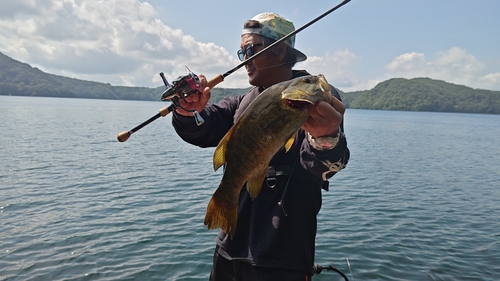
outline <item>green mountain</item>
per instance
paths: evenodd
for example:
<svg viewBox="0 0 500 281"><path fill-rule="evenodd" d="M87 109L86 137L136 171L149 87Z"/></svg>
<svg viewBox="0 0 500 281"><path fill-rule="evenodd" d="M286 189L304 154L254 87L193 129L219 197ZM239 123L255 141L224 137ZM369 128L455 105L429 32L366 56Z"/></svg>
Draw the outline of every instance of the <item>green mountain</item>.
<svg viewBox="0 0 500 281"><path fill-rule="evenodd" d="M159 99L160 90L158 90L142 87L131 87L113 86L109 84L80 80L46 73L36 68L32 68L29 64L22 63L0 53L0 95L31 96L56 97L86 98L107 99L147 100Z"/></svg>
<svg viewBox="0 0 500 281"><path fill-rule="evenodd" d="M371 90L344 94L347 103L350 108L364 109L391 110L421 111L444 112L481 113L500 114L500 91L491 91L471 88L442 81L425 78L404 79L402 78L395 78L379 83L376 87Z"/></svg>
<svg viewBox="0 0 500 281"><path fill-rule="evenodd" d="M25 63L20 62L5 55L0 52L0 95L27 96L54 97L83 98L103 99L134 100L159 101L165 87L161 86L156 88L138 87L113 86L108 83L93 82L60 76L46 73ZM248 89L231 89L213 88L212 93L211 102L215 102L230 94L236 95L245 93Z"/></svg>
<svg viewBox="0 0 500 281"><path fill-rule="evenodd" d="M417 78L411 79L395 78L380 83L371 90L340 93L347 108L364 109L422 111L479 113L500 114L500 91L492 91L476 89L427 78ZM15 60L0 53L0 95L59 97L104 99L137 100L159 101L165 86L155 88L114 86L109 84L80 80L46 73L27 64ZM244 94L248 89L236 89L214 88L212 92L211 102L216 102L228 95Z"/></svg>

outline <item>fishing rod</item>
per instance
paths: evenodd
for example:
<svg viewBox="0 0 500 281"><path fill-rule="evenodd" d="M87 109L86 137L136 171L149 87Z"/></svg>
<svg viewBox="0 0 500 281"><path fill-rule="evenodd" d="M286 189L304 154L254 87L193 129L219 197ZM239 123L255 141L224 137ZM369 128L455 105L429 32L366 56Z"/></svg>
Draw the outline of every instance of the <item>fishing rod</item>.
<svg viewBox="0 0 500 281"><path fill-rule="evenodd" d="M182 107L178 99L184 99L190 95L198 92L200 85L199 79L197 75L193 73L188 69L189 73L183 76L180 76L169 84L162 71L160 74L166 88L161 97L161 101L172 101L171 105L160 109L158 113L144 122L130 130L119 133L117 137L118 141L125 142L131 135L157 119L165 116L178 108L180 108L188 112L192 112L198 126L204 123L204 121L200 114L195 110L188 110ZM352 0L344 0L344 1L297 29L271 44L223 74L218 74L207 82L209 88L211 89L223 81L228 76L248 63L256 58L269 49L293 36L344 5Z"/></svg>

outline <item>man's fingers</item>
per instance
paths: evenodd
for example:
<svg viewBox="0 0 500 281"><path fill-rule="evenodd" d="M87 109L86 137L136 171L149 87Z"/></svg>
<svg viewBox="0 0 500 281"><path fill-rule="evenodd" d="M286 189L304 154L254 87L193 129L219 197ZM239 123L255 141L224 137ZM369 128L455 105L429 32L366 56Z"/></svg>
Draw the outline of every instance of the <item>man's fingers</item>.
<svg viewBox="0 0 500 281"><path fill-rule="evenodd" d="M200 103L204 106L208 103L208 99L209 100L211 96L210 89L209 87L205 87L203 91L200 96Z"/></svg>
<svg viewBox="0 0 500 281"><path fill-rule="evenodd" d="M309 109L310 116L317 119L318 118L331 118L333 117L338 118L339 114L341 115L344 114L338 110L341 110L345 111L345 107L343 107L343 110L341 106L339 106L339 109L336 108L332 105L326 102L322 101L321 101L316 104L312 106L310 106L310 111Z"/></svg>
<svg viewBox="0 0 500 281"><path fill-rule="evenodd" d="M333 103L331 103L334 108L343 115L345 112L346 108L344 104L338 99L335 97L333 97L332 102Z"/></svg>

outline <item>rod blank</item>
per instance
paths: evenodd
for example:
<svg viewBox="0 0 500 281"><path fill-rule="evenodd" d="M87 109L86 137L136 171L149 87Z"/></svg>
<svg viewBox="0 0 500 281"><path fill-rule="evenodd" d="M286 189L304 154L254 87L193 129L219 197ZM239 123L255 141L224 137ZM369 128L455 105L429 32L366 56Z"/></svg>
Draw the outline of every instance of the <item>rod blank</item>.
<svg viewBox="0 0 500 281"><path fill-rule="evenodd" d="M120 142L125 142L131 135L149 124L159 118L167 115L174 110L175 110L175 107L172 103L170 106L160 109L158 113L144 122L130 130L131 131L124 131L118 134L117 139Z"/></svg>

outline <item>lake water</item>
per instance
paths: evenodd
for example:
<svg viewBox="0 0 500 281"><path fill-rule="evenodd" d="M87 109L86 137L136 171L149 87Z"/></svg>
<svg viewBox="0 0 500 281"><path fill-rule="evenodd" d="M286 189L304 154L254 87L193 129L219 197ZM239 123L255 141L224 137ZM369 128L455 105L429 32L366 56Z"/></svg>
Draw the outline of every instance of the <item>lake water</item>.
<svg viewBox="0 0 500 281"><path fill-rule="evenodd" d="M134 134L126 143L116 141L117 133L133 128L158 112L165 104L158 102L120 101L0 96L0 280L208 280L217 230L208 231L203 223L207 203L218 185L222 174L212 169L212 149L202 149L185 144L173 131L170 116L158 120ZM500 280L500 115L348 110L345 117L346 134L352 155L347 168L332 178L329 192L325 192L318 225L316 263L324 266L332 265L343 271L352 280ZM344 280L335 273L324 271L313 280Z"/></svg>

